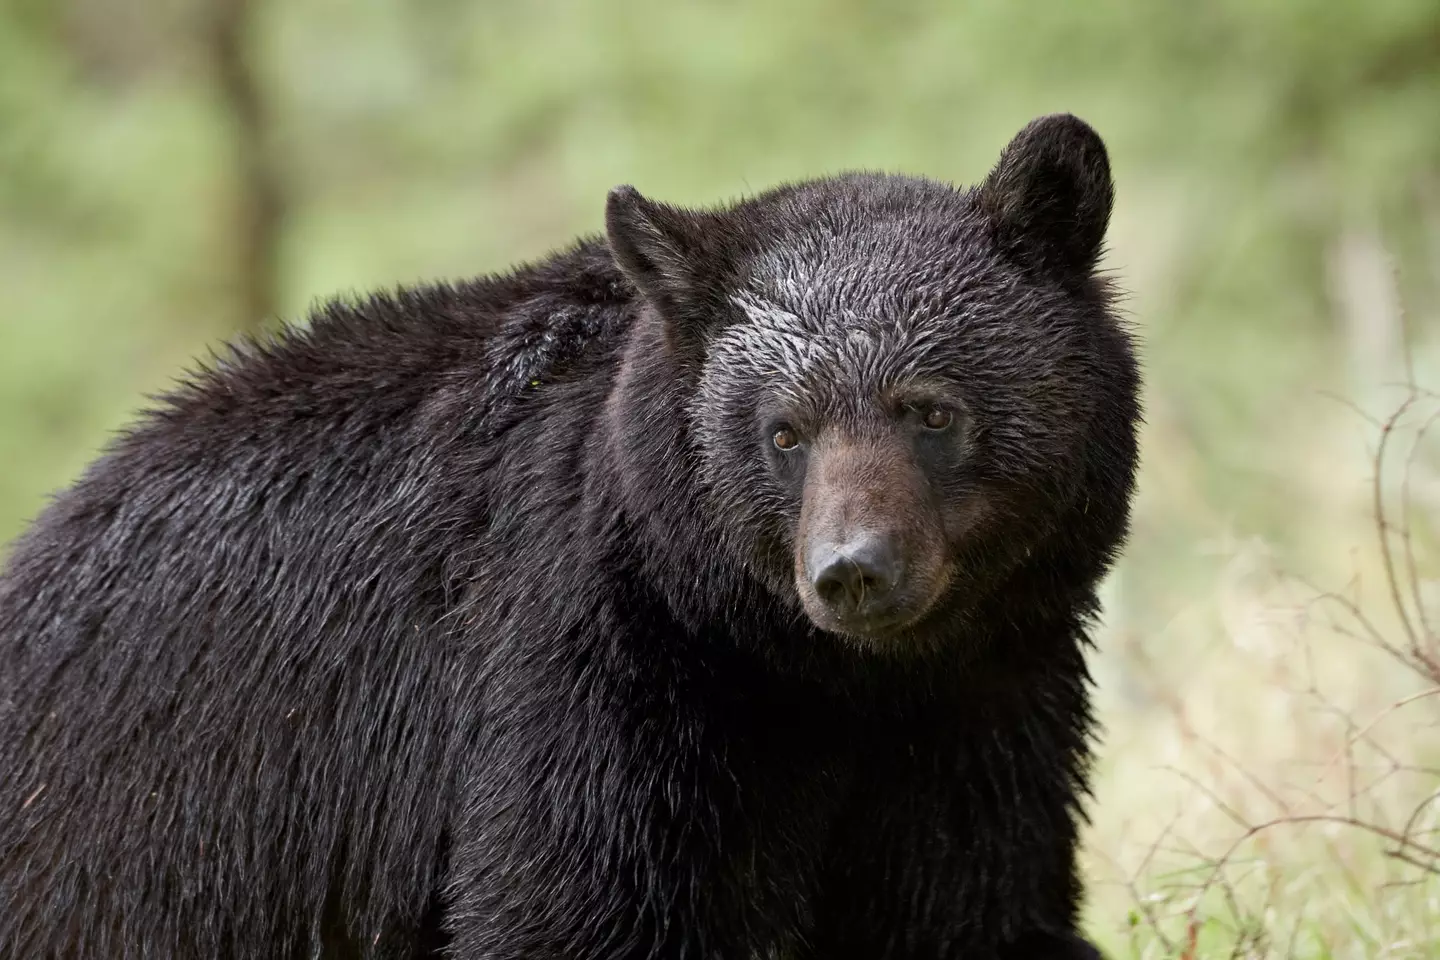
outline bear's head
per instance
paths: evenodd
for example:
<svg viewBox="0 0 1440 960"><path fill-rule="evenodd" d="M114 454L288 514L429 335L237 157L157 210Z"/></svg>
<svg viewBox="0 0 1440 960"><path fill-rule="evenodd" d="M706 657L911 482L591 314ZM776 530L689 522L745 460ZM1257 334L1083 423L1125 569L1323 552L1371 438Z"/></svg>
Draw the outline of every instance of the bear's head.
<svg viewBox="0 0 1440 960"><path fill-rule="evenodd" d="M989 601L1073 608L1091 591L1124 538L1134 474L1138 376L1130 339L1113 314L1110 287L1096 272L1114 195L1105 146L1090 126L1066 114L1037 119L1015 137L983 184L970 190L898 175L854 174L785 186L721 210L686 210L650 201L628 186L611 191L607 208L608 242L617 262L646 301L645 316L659 329L649 374L683 383L679 411L705 511L726 532L719 549L824 629L881 650L933 627L948 629Z"/></svg>

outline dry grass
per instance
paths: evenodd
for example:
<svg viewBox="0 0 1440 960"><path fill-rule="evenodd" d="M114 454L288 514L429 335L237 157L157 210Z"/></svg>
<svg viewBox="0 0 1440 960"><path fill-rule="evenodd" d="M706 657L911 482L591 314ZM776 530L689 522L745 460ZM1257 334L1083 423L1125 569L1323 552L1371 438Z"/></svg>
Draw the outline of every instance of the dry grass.
<svg viewBox="0 0 1440 960"><path fill-rule="evenodd" d="M1440 957L1440 621L1434 551L1440 472L1433 461L1440 396L1411 386L1384 420L1367 420L1373 437L1367 481L1348 485L1368 516L1368 541L1347 546L1348 580L1338 588L1324 587L1280 568L1263 543L1251 540L1227 544L1228 563L1213 596L1180 613L1160 638L1108 637L1126 681L1139 695L1104 709L1107 742L1087 850L1091 883L1090 928L1117 957ZM1346 475L1343 463L1328 466L1330 482Z"/></svg>

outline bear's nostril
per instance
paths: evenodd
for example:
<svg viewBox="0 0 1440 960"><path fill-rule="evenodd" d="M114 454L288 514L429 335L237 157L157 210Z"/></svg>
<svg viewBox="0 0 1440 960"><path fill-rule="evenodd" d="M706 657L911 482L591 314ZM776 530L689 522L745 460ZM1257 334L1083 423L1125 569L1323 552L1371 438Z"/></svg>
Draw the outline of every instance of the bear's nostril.
<svg viewBox="0 0 1440 960"><path fill-rule="evenodd" d="M813 585L817 595L827 605L834 606L842 602L848 593L848 587L841 571L833 570L827 568L814 578Z"/></svg>
<svg viewBox="0 0 1440 960"><path fill-rule="evenodd" d="M810 560L812 586L818 598L828 606L847 613L870 606L886 597L897 583L900 565L898 553L890 538L866 534L839 545L823 544L813 549Z"/></svg>

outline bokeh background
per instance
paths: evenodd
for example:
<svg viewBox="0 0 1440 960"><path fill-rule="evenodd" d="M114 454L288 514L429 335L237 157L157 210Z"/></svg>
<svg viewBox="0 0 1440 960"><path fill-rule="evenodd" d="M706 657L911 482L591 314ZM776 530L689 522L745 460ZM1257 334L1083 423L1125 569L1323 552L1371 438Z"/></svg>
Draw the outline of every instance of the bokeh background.
<svg viewBox="0 0 1440 960"><path fill-rule="evenodd" d="M664 201L711 204L784 181L863 166L975 182L1011 135L1036 114L1066 109L1091 121L1108 141L1119 192L1107 264L1121 280L1147 365L1145 460L1132 543L1108 590L1095 667L1105 734L1087 843L1088 929L1119 956L1440 956L1440 891L1433 854L1440 677L1419 655L1435 648L1434 519L1440 504L1440 450L1420 436L1440 384L1440 4L1433 0L1211 0L1201 3L906 0L706 0L0 0L0 541L9 540L136 410L228 336L303 316L319 297L497 270L599 229L605 190L625 181ZM1387 478L1372 484L1383 418L1407 400Z"/></svg>

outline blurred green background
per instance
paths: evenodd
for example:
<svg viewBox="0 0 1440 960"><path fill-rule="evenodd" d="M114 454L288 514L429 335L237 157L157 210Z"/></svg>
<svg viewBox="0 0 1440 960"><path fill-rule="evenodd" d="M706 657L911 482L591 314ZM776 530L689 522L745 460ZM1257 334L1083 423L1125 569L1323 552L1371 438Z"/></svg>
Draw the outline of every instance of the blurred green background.
<svg viewBox="0 0 1440 960"><path fill-rule="evenodd" d="M1346 578L1369 531L1365 420L1348 403L1379 414L1392 399L1385 385L1407 377L1440 387L1440 4L1433 0L1213 0L1209 2L954 2L582 0L4 0L0 10L0 540L9 540L138 408L223 339L279 316L298 322L318 297L501 269L599 228L606 189L624 181L668 202L711 203L796 178L859 167L906 171L962 183L981 178L1011 135L1036 114L1066 109L1091 121L1108 141L1119 192L1108 263L1129 293L1125 309L1143 339L1147 373L1145 463L1131 551L1108 587L1107 627L1098 664L1114 766L1123 762L1127 730L1162 700L1137 664L1167 663L1176 681L1235 638L1225 601L1239 554L1265 556L1314 577Z"/></svg>

